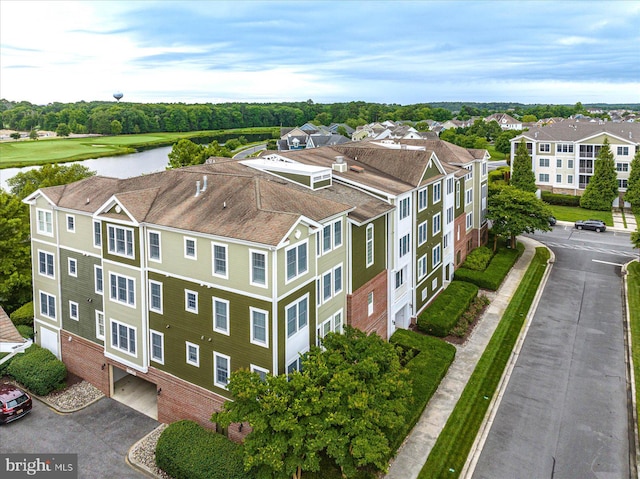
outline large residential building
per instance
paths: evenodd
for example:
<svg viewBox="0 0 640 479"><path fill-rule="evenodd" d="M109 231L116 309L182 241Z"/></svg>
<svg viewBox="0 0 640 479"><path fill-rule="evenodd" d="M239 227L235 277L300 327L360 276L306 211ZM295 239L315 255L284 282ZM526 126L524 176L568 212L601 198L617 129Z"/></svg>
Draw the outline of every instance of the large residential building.
<svg viewBox="0 0 640 479"><path fill-rule="evenodd" d="M534 127L511 140L511 155L512 165L518 145L523 138L526 142L538 188L542 190L571 195L582 195L594 172L594 163L606 138L614 157L618 178L618 187L621 192L626 191L631 161L640 147L640 123L630 123L561 121L545 126Z"/></svg>
<svg viewBox="0 0 640 479"><path fill-rule="evenodd" d="M341 332L345 324L388 338L399 328L408 328L417 316L450 281L469 250L486 241L487 151L465 149L437 140L409 140L404 144L353 144L274 153L248 160L217 159L212 163L125 179L94 177L71 184L40 189L24 200L30 205L36 340L63 360L70 371L88 380L112 397L118 381L134 375L152 385L157 404L157 418L164 423L186 418L210 425L209 418L230 396L226 385L231 372L243 367L261 374L281 374L300 368L300 357L329 332ZM231 428L229 434L239 436L241 428Z"/></svg>

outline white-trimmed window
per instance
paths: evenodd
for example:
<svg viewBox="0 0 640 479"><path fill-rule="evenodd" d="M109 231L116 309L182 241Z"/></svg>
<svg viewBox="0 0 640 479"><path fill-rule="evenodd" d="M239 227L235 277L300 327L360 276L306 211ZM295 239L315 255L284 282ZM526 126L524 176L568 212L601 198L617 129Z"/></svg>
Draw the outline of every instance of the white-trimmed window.
<svg viewBox="0 0 640 479"><path fill-rule="evenodd" d="M269 374L269 370L260 367L252 364L251 363L250 368L251 372L257 373L260 377L260 381L265 381L268 374Z"/></svg>
<svg viewBox="0 0 640 479"><path fill-rule="evenodd" d="M70 319L77 321L79 320L79 307L78 303L73 301L69 301L69 315Z"/></svg>
<svg viewBox="0 0 640 479"><path fill-rule="evenodd" d="M567 164L567 168L572 169L574 168L574 160L572 159L568 159Z"/></svg>
<svg viewBox="0 0 640 479"><path fill-rule="evenodd" d="M402 220L410 216L410 197L403 198L405 199L400 200L399 207L399 219Z"/></svg>
<svg viewBox="0 0 640 479"><path fill-rule="evenodd" d="M214 384L219 387L226 389L228 383L230 372L230 358L229 356L214 352Z"/></svg>
<svg viewBox="0 0 640 479"><path fill-rule="evenodd" d="M562 161L564 160L560 159L556 159L556 167L558 168L562 168Z"/></svg>
<svg viewBox="0 0 640 479"><path fill-rule="evenodd" d="M418 245L420 245L424 244L427 240L427 221L424 221L424 222L418 225Z"/></svg>
<svg viewBox="0 0 640 479"><path fill-rule="evenodd" d="M150 345L151 359L157 363L164 364L164 334L158 331L150 330Z"/></svg>
<svg viewBox="0 0 640 479"><path fill-rule="evenodd" d="M573 184L573 175L568 175L567 178L567 183L569 184Z"/></svg>
<svg viewBox="0 0 640 479"><path fill-rule="evenodd" d="M227 246L225 245L213 243L212 248L213 266L212 264L213 275L227 279L228 278L227 267L228 262L227 255Z"/></svg>
<svg viewBox="0 0 640 479"><path fill-rule="evenodd" d="M96 338L100 340L104 340L105 338L105 328L104 313L100 311L95 311L96 327Z"/></svg>
<svg viewBox="0 0 640 479"><path fill-rule="evenodd" d="M113 273L110 273L110 299L118 302L132 306L135 306L135 279Z"/></svg>
<svg viewBox="0 0 640 479"><path fill-rule="evenodd" d="M115 320L111 319L111 346L134 356L136 355L136 328L125 324Z"/></svg>
<svg viewBox="0 0 640 479"><path fill-rule="evenodd" d="M250 307L251 327L251 343L266 347L268 347L268 312L266 311Z"/></svg>
<svg viewBox="0 0 640 479"><path fill-rule="evenodd" d="M104 287L103 282L103 270L101 266L95 265L94 266L94 272L95 292L98 294L103 294Z"/></svg>
<svg viewBox="0 0 640 479"><path fill-rule="evenodd" d="M322 252L325 253L332 250L332 225L325 225L322 230Z"/></svg>
<svg viewBox="0 0 640 479"><path fill-rule="evenodd" d="M229 335L229 301L222 299L213 297L213 327L214 331L227 335Z"/></svg>
<svg viewBox="0 0 640 479"><path fill-rule="evenodd" d="M75 233L75 215L66 214L66 226L67 232L70 232Z"/></svg>
<svg viewBox="0 0 640 479"><path fill-rule="evenodd" d="M433 184L433 204L437 203L441 201L441 183L437 183Z"/></svg>
<svg viewBox="0 0 640 479"><path fill-rule="evenodd" d="M68 274L73 277L77 277L77 260L73 258L68 258Z"/></svg>
<svg viewBox="0 0 640 479"><path fill-rule="evenodd" d="M625 146L618 146L617 149L617 155L620 156L628 156L629 154L629 147Z"/></svg>
<svg viewBox="0 0 640 479"><path fill-rule="evenodd" d="M371 266L374 262L374 224L368 224L366 230L366 265L367 267Z"/></svg>
<svg viewBox="0 0 640 479"><path fill-rule="evenodd" d="M342 219L341 219L334 222L333 227L333 245L334 249L341 246L342 244Z"/></svg>
<svg viewBox="0 0 640 479"><path fill-rule="evenodd" d="M108 239L108 250L111 254L133 258L134 256L133 229L112 225L107 225Z"/></svg>
<svg viewBox="0 0 640 479"><path fill-rule="evenodd" d="M556 149L557 153L573 153L574 149L574 144L558 143Z"/></svg>
<svg viewBox="0 0 640 479"><path fill-rule="evenodd" d="M616 171L621 172L628 172L629 170L629 163L616 163Z"/></svg>
<svg viewBox="0 0 640 479"><path fill-rule="evenodd" d="M542 182L549 182L549 174L544 173L540 173L539 176L539 181Z"/></svg>
<svg viewBox="0 0 640 479"><path fill-rule="evenodd" d="M449 246L450 240L450 238L452 234L453 233L449 232L444 235L443 236L443 248L445 249Z"/></svg>
<svg viewBox="0 0 640 479"><path fill-rule="evenodd" d="M102 243L101 224L99 221L93 221L93 243L95 247L101 247Z"/></svg>
<svg viewBox="0 0 640 479"><path fill-rule="evenodd" d="M432 268L434 268L438 266L441 262L441 245L439 244L432 248Z"/></svg>
<svg viewBox="0 0 640 479"><path fill-rule="evenodd" d="M432 280L432 284L431 286L432 292L435 292L437 290L438 286L438 276L437 276Z"/></svg>
<svg viewBox="0 0 640 479"><path fill-rule="evenodd" d="M333 250L341 246L342 244L342 219L338 220L324 226L323 227L320 233L319 241L317 250L318 254L324 254Z"/></svg>
<svg viewBox="0 0 640 479"><path fill-rule="evenodd" d="M550 152L550 144L548 143L540 143L539 146L539 152Z"/></svg>
<svg viewBox="0 0 640 479"><path fill-rule="evenodd" d="M187 341L185 343L186 359L186 363L194 366L199 367L199 345Z"/></svg>
<svg viewBox="0 0 640 479"><path fill-rule="evenodd" d="M52 219L52 212L45 210L37 209L37 219L38 217L37 226L37 233L49 236L53 236Z"/></svg>
<svg viewBox="0 0 640 479"><path fill-rule="evenodd" d="M266 254L261 252L254 251L250 251L251 261L251 277L250 281L252 285L256 285L266 287L267 282L266 281L267 276L266 271L267 267L266 262Z"/></svg>
<svg viewBox="0 0 640 479"><path fill-rule="evenodd" d="M308 295L305 296L286 307L287 332L287 336L290 337L307 326L308 322Z"/></svg>
<svg viewBox="0 0 640 479"><path fill-rule="evenodd" d="M184 240L184 257L188 259L197 260L197 244L195 238L185 237Z"/></svg>
<svg viewBox="0 0 640 479"><path fill-rule="evenodd" d="M468 213L466 216L466 229L469 230L473 225L473 213Z"/></svg>
<svg viewBox="0 0 640 479"><path fill-rule="evenodd" d="M342 319L342 310L341 310L319 325L316 330L316 343L319 347L321 345L321 341L328 333L333 332L340 334L342 333L343 322Z"/></svg>
<svg viewBox="0 0 640 479"><path fill-rule="evenodd" d="M447 181L447 194L449 195L453 193L454 191L454 179L452 178L448 178Z"/></svg>
<svg viewBox="0 0 640 479"><path fill-rule="evenodd" d="M436 235L440 233L441 229L441 213L438 213L433 216L432 225L432 235Z"/></svg>
<svg viewBox="0 0 640 479"><path fill-rule="evenodd" d="M342 290L343 281L342 274L342 265L338 265L340 266L335 267L333 271L333 294L334 296L341 292Z"/></svg>
<svg viewBox="0 0 640 479"><path fill-rule="evenodd" d="M53 278L55 277L54 256L53 254L45 251L39 250L38 253L38 268L39 274Z"/></svg>
<svg viewBox="0 0 640 479"><path fill-rule="evenodd" d="M395 272L395 288L397 289L404 285L405 281L406 271L406 266Z"/></svg>
<svg viewBox="0 0 640 479"><path fill-rule="evenodd" d="M302 363L302 359L303 358L299 357L290 362L287 366L287 375L289 375L296 371L302 372L303 368Z"/></svg>
<svg viewBox="0 0 640 479"><path fill-rule="evenodd" d="M40 295L40 314L45 317L52 319L56 319L56 300L55 296L49 294L41 291L39 297Z"/></svg>
<svg viewBox="0 0 640 479"><path fill-rule="evenodd" d="M561 174L557 174L556 177L556 183L562 183L562 176Z"/></svg>
<svg viewBox="0 0 640 479"><path fill-rule="evenodd" d="M185 310L197 314L198 312L198 292L190 290L185 289Z"/></svg>
<svg viewBox="0 0 640 479"><path fill-rule="evenodd" d="M628 180L626 179L618 179L618 187L621 188L628 188Z"/></svg>
<svg viewBox="0 0 640 479"><path fill-rule="evenodd" d="M418 259L418 278L419 280L423 278L426 274L427 268L427 258L425 254Z"/></svg>
<svg viewBox="0 0 640 479"><path fill-rule="evenodd" d="M372 291L368 293L367 300L367 306L368 316L372 315L374 311L374 292Z"/></svg>
<svg viewBox="0 0 640 479"><path fill-rule="evenodd" d="M446 221L448 225L454 221L454 207L452 206L446 209Z"/></svg>
<svg viewBox="0 0 640 479"><path fill-rule="evenodd" d="M539 161L539 166L542 167L549 167L549 159L547 158L540 158Z"/></svg>
<svg viewBox="0 0 640 479"><path fill-rule="evenodd" d="M460 207L461 197L461 189L460 182L456 182L455 189L455 196L456 208L458 208Z"/></svg>
<svg viewBox="0 0 640 479"><path fill-rule="evenodd" d="M287 281L293 280L307 272L308 268L308 260L307 247L308 243L305 241L285 250L286 264L286 275ZM331 231L331 226L329 226L329 231Z"/></svg>
<svg viewBox="0 0 640 479"><path fill-rule="evenodd" d="M161 237L160 232L150 231L148 232L149 254L149 260L161 262Z"/></svg>
<svg viewBox="0 0 640 479"><path fill-rule="evenodd" d="M149 310L159 313L163 313L163 297L162 299L163 291L163 284L160 282L152 280L149 280Z"/></svg>
<svg viewBox="0 0 640 479"><path fill-rule="evenodd" d="M427 208L428 204L428 191L427 187L423 188L418 191L418 211L421 211Z"/></svg>
<svg viewBox="0 0 640 479"><path fill-rule="evenodd" d="M473 199L473 190L472 188L465 190L465 205L468 205L472 203Z"/></svg>
<svg viewBox="0 0 640 479"><path fill-rule="evenodd" d="M322 296L323 302L328 301L332 296L332 272L330 271L323 275L322 280Z"/></svg>
<svg viewBox="0 0 640 479"><path fill-rule="evenodd" d="M399 256L402 257L410 252L410 232L399 239Z"/></svg>

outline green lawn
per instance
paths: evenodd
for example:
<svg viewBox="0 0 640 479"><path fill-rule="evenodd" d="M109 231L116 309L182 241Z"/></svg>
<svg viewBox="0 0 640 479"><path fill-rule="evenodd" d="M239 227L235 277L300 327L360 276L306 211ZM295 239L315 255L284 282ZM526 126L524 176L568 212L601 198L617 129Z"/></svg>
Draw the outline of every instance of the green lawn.
<svg viewBox="0 0 640 479"><path fill-rule="evenodd" d="M487 151L489 152L491 161L505 160L507 158L507 154L501 153L495 150L495 148L492 144L487 147Z"/></svg>
<svg viewBox="0 0 640 479"><path fill-rule="evenodd" d="M636 385L636 409L638 423L637 426L640 430L640 393L639 389L640 385L640 263L637 261L629 265L628 271L629 273L627 277L628 285L627 299L629 304L630 316L630 325L632 340L632 354L634 369L634 374Z"/></svg>
<svg viewBox="0 0 640 479"><path fill-rule="evenodd" d="M536 253L517 290L468 382L463 392L420 473L419 479L458 478L464 465L503 373L547 266L549 251L545 248L537 248Z"/></svg>
<svg viewBox="0 0 640 479"><path fill-rule="evenodd" d="M590 210L579 207L568 206L548 205L552 211L557 220L562 221L574 222L578 220L597 219L604 221L606 225L613 226L613 219L611 211L598 211Z"/></svg>

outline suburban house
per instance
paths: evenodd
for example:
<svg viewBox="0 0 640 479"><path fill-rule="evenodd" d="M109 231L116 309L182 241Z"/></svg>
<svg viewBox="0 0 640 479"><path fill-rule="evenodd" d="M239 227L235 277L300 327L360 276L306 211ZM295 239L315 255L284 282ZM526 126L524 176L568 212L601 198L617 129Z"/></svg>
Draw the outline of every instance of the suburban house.
<svg viewBox="0 0 640 479"><path fill-rule="evenodd" d="M606 137L613 155L618 176L618 187L621 192L626 191L631 161L640 147L640 123L587 122L566 120L544 126L534 127L511 140L511 163L512 165L518 145L523 138L526 142L538 188L542 190L560 194L582 195L594 171L594 163Z"/></svg>
<svg viewBox="0 0 640 479"><path fill-rule="evenodd" d="M349 142L349 139L341 135L331 131L328 127L314 125L307 123L301 127L291 128L285 128L281 129L281 135L280 139L277 143L279 151L297 150L308 148L317 148L321 146L331 146Z"/></svg>
<svg viewBox="0 0 640 479"><path fill-rule="evenodd" d="M165 423L188 418L210 426L209 418L230 396L226 386L231 372L242 367L260 374L282 374L300 368L300 357L329 332L340 332L347 324L388 339L397 328L409 328L419 314L451 280L469 250L486 241L487 151L469 150L437 140L403 140L412 143L380 144L373 142L279 152L248 160L219 159L215 162L126 179L93 177L71 184L39 189L24 200L30 204L36 341L62 359L70 371L88 380L109 396L115 396L120 381L133 376L148 383L157 402L157 419ZM228 429L231 437L241 437L240 426Z"/></svg>
<svg viewBox="0 0 640 479"><path fill-rule="evenodd" d="M523 126L522 122L505 113L494 113L483 120L488 123L492 121L496 121L500 126L504 130L522 130Z"/></svg>

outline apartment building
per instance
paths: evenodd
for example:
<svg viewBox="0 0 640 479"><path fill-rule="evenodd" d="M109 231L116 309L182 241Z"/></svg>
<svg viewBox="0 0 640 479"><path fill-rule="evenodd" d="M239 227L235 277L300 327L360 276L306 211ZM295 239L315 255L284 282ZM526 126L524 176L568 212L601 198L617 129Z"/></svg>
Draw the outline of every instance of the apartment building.
<svg viewBox="0 0 640 479"><path fill-rule="evenodd" d="M519 143L524 138L526 142L538 188L542 190L561 194L582 195L594 172L595 162L606 137L614 157L618 178L618 185L620 193L626 191L631 161L640 147L640 123L582 122L566 120L548 125L534 127L511 140L511 165Z"/></svg>
<svg viewBox="0 0 640 479"><path fill-rule="evenodd" d="M168 422L187 418L205 424L230 396L226 386L231 372L242 367L263 374L283 374L300 368L300 357L330 331L341 332L346 323L388 339L397 328L408 328L417 315L448 283L469 249L486 240L481 198L486 180L486 159L480 152L443 146L398 145L394 147L370 144L273 153L261 158L238 161L218 158L212 163L126 179L94 177L71 184L40 189L24 200L30 204L36 341L63 359L70 371L90 381L109 396L114 396L116 383L131 374L153 385L159 421Z"/></svg>

